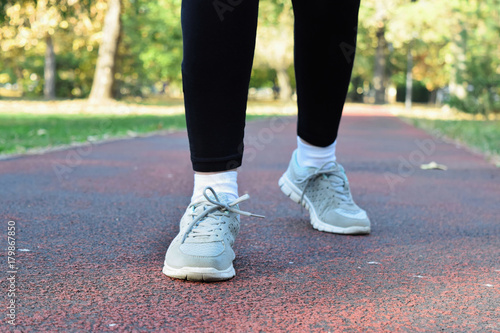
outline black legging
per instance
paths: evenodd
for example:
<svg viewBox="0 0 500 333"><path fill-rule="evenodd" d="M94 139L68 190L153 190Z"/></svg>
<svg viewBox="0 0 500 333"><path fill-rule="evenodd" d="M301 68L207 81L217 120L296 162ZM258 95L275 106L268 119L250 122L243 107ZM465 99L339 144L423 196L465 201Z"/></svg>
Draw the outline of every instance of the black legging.
<svg viewBox="0 0 500 333"><path fill-rule="evenodd" d="M258 0L183 0L181 13L184 49L182 68L186 116L192 163L194 171L207 172L230 170L241 165L248 89L254 52L258 11ZM356 41L359 0L292 0L295 18L295 67L298 101L298 119L297 132L300 137L311 144L322 147L330 145L335 141L352 70Z"/></svg>

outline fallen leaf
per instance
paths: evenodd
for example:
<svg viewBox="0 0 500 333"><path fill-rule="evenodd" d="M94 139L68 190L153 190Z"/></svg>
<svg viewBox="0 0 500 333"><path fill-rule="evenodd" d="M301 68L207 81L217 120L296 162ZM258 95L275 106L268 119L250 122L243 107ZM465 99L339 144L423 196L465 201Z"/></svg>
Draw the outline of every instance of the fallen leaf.
<svg viewBox="0 0 500 333"><path fill-rule="evenodd" d="M437 163L433 161L427 164L422 164L420 167L421 169L426 170L430 170L434 169L441 170L446 170L448 169L447 166L440 164Z"/></svg>

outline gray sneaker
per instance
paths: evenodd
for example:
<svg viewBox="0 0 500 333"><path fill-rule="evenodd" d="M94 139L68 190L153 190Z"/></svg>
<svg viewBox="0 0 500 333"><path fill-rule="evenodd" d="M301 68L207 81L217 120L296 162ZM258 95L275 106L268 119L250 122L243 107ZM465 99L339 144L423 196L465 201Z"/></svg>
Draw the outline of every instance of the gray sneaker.
<svg viewBox="0 0 500 333"><path fill-rule="evenodd" d="M295 202L301 204L309 211L312 225L317 230L334 233L347 234L366 234L370 233L370 222L366 212L355 204L352 198L347 177L343 168L339 163L334 162L326 163L320 168L300 168L297 163L295 150L292 156L288 169L279 180L279 185L282 191Z"/></svg>
<svg viewBox="0 0 500 333"><path fill-rule="evenodd" d="M225 193L216 194L210 186L204 189L205 199L190 204L180 222L180 232L171 243L167 251L164 264L163 273L173 278L184 279L196 281L217 281L230 279L236 275L233 265L235 254L232 248L240 227L240 215L264 217L239 210L238 203L248 199L248 194L230 201ZM206 193L210 191L211 195Z"/></svg>

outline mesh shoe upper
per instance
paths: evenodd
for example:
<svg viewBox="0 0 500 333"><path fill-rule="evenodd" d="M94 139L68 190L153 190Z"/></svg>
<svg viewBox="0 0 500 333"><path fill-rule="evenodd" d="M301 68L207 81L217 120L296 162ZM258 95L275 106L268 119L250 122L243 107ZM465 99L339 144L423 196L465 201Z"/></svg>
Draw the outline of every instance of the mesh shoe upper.
<svg viewBox="0 0 500 333"><path fill-rule="evenodd" d="M240 214L258 216L239 210L238 203L249 198L247 194L235 200L231 200L223 193L216 194L211 188L206 188L213 193L209 195L205 194L205 199L190 204L180 222L180 231L168 248L165 259L165 264L173 268L190 267L206 267L224 270L231 266L235 256L232 247L240 227Z"/></svg>
<svg viewBox="0 0 500 333"><path fill-rule="evenodd" d="M209 202L204 200L199 202L191 204L188 208L180 223L180 228L181 232L186 234L185 238L180 247L181 252L189 255L204 256L215 256L219 255L224 251L225 245L233 246L236 237L239 231L240 225L239 214L233 212L216 210L209 214L204 218L199 221L189 230L188 229L191 221L214 205ZM220 202L227 204L228 202L227 196L223 193L219 193L218 196Z"/></svg>
<svg viewBox="0 0 500 333"><path fill-rule="evenodd" d="M300 203L307 201L321 222L335 226L342 227L350 227L354 226L369 227L370 223L366 212L355 204L351 194L348 179L342 166L336 162L327 163L320 168L301 168L296 161L296 153L295 151L285 176L296 188L300 196Z"/></svg>

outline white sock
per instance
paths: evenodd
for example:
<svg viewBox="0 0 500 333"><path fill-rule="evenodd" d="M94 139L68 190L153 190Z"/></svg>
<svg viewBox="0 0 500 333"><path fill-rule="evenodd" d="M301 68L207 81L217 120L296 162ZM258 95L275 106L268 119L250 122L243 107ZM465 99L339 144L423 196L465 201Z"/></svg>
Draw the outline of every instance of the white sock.
<svg viewBox="0 0 500 333"><path fill-rule="evenodd" d="M311 167L318 168L322 167L325 163L330 162L336 161L336 141L330 145L326 147L322 147L314 146L304 142L298 135L297 137L297 162L300 167Z"/></svg>
<svg viewBox="0 0 500 333"><path fill-rule="evenodd" d="M222 192L228 194L229 199L234 199L238 198L237 171L226 171L228 172L223 172L211 174L194 174L194 187L191 202L194 202L205 197L203 194L205 188L208 186L212 187L216 193Z"/></svg>

